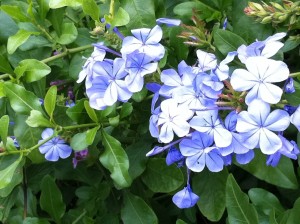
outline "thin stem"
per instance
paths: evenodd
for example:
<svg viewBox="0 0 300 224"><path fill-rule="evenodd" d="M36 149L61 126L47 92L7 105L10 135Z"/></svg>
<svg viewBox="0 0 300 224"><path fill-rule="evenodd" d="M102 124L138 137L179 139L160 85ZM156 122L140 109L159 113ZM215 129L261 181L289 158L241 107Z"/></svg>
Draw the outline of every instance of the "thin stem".
<svg viewBox="0 0 300 224"><path fill-rule="evenodd" d="M23 167L23 191L24 203L23 218L24 219L26 219L27 215L27 206L28 202L27 198L28 200L27 193L27 180L26 169L27 168Z"/></svg>
<svg viewBox="0 0 300 224"><path fill-rule="evenodd" d="M110 4L109 13L110 14L112 19L114 18L114 5L115 1L113 0L111 0Z"/></svg>
<svg viewBox="0 0 300 224"><path fill-rule="evenodd" d="M295 77L300 76L300 72L295 72L297 73L292 73L288 76L291 77Z"/></svg>
<svg viewBox="0 0 300 224"><path fill-rule="evenodd" d="M85 209L82 214L81 214L76 218L77 219L73 221L72 224L77 224L83 217L87 212Z"/></svg>
<svg viewBox="0 0 300 224"><path fill-rule="evenodd" d="M97 123L91 123L89 124L83 124L69 126L63 127L61 128L65 130L70 130L79 128L94 127L99 126L99 124Z"/></svg>

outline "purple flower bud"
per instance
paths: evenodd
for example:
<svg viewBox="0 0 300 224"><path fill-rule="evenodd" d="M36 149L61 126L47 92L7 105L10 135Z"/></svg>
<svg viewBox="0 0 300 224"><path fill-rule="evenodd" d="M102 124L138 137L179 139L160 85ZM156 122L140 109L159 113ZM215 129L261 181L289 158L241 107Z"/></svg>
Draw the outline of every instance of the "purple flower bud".
<svg viewBox="0 0 300 224"><path fill-rule="evenodd" d="M88 149L86 149L79 151L75 152L74 157L72 160L73 166L75 168L77 167L78 163L79 162L83 160L85 160L88 155Z"/></svg>
<svg viewBox="0 0 300 224"><path fill-rule="evenodd" d="M115 28L114 26L113 31L122 41L124 39L124 35L123 35L116 26Z"/></svg>
<svg viewBox="0 0 300 224"><path fill-rule="evenodd" d="M187 187L184 187L184 189L178 192L173 196L172 200L174 204L178 207L182 209L183 208L188 208L192 207L196 204L199 199L199 196L192 192L192 190L189 184L188 183Z"/></svg>
<svg viewBox="0 0 300 224"><path fill-rule="evenodd" d="M283 109L289 113L289 115L292 115L297 109L297 107L289 105L285 105Z"/></svg>
<svg viewBox="0 0 300 224"><path fill-rule="evenodd" d="M294 81L292 77L290 77L286 80L285 84L285 88L284 88L286 93L293 93L295 92Z"/></svg>
<svg viewBox="0 0 300 224"><path fill-rule="evenodd" d="M178 150L174 147L172 146L169 151L166 158L166 163L168 166L174 163L183 161L185 157L181 154L179 150Z"/></svg>
<svg viewBox="0 0 300 224"><path fill-rule="evenodd" d="M177 19L161 18L160 18L156 20L156 22L159 26L160 25L164 24L170 27L173 26L179 26L181 24L181 20Z"/></svg>
<svg viewBox="0 0 300 224"><path fill-rule="evenodd" d="M221 29L225 30L227 27L228 20L227 17L226 17L223 23L223 28Z"/></svg>

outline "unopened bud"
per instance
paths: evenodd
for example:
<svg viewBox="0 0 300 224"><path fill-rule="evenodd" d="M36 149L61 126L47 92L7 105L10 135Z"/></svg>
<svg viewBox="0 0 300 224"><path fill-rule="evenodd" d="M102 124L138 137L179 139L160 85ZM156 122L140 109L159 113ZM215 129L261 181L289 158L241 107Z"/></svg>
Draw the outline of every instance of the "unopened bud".
<svg viewBox="0 0 300 224"><path fill-rule="evenodd" d="M279 4L274 2L270 2L271 5L275 8L283 12L286 10Z"/></svg>
<svg viewBox="0 0 300 224"><path fill-rule="evenodd" d="M272 16L268 16L264 18L263 18L261 22L262 24L266 24L272 22Z"/></svg>
<svg viewBox="0 0 300 224"><path fill-rule="evenodd" d="M254 2L249 2L249 4L248 4L250 8L256 11L258 10L259 11L265 11L265 10L262 5L259 4Z"/></svg>

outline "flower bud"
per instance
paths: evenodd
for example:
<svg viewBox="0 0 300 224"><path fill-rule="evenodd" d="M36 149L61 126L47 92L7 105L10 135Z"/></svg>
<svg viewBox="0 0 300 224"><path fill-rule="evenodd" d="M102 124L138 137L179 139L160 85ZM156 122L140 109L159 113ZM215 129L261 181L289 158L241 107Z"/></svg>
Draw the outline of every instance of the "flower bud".
<svg viewBox="0 0 300 224"><path fill-rule="evenodd" d="M261 22L262 24L266 24L272 22L272 16L268 16L264 18L263 18Z"/></svg>

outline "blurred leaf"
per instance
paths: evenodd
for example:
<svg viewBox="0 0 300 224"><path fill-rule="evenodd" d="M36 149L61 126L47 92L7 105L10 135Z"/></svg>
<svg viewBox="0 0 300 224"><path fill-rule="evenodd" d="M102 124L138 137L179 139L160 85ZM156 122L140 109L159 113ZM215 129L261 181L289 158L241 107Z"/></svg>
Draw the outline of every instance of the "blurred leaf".
<svg viewBox="0 0 300 224"><path fill-rule="evenodd" d="M22 160L23 156L24 155L20 154L13 163L9 164L5 163L8 165L4 169L0 170L0 189L2 189L9 185L13 177L15 171L19 164ZM5 162L4 163L8 160L5 160L1 162Z"/></svg>
<svg viewBox="0 0 300 224"><path fill-rule="evenodd" d="M241 37L236 34L226 30L219 29L214 32L214 44L219 51L224 55L227 55L228 52L234 51L238 50L236 49L243 44L247 44L246 43Z"/></svg>
<svg viewBox="0 0 300 224"><path fill-rule="evenodd" d="M226 207L225 195L226 189L226 183L228 175L228 172L225 168L222 172L215 173L206 169L199 173L193 177L192 182L193 189L196 194L201 196L201 198L197 204L201 212L208 220L217 222L221 219Z"/></svg>
<svg viewBox="0 0 300 224"><path fill-rule="evenodd" d="M269 216L269 224L278 224L277 220L276 219L276 214L274 210L272 210Z"/></svg>
<svg viewBox="0 0 300 224"><path fill-rule="evenodd" d="M144 88L139 92L137 92L132 95L132 99L137 102L141 102L147 95L147 91L148 92L146 88Z"/></svg>
<svg viewBox="0 0 300 224"><path fill-rule="evenodd" d="M198 14L200 18L208 22L213 20L215 19L219 20L221 17L221 13L218 11L203 3L199 1L197 2L193 2L189 1L187 2L186 2L176 5L174 9L174 13L182 17L184 17L191 18L193 15L193 10L195 10L199 12Z"/></svg>
<svg viewBox="0 0 300 224"><path fill-rule="evenodd" d="M131 29L141 27L147 28L152 27L155 25L155 10L154 3L153 1L135 0L124 0L122 1L121 2L121 7L128 13L130 18L130 22L126 25L128 29Z"/></svg>
<svg viewBox="0 0 300 224"><path fill-rule="evenodd" d="M98 118L96 114L94 109L90 107L89 103L88 101L84 101L84 105L85 109L87 112L89 116L93 121L97 123L98 122Z"/></svg>
<svg viewBox="0 0 300 224"><path fill-rule="evenodd" d="M11 209L15 204L18 196L19 188L15 188L11 194L7 197L2 198L1 196L0 199L0 205L1 203L0 210L0 220L2 221L6 221L9 216L10 214L11 216Z"/></svg>
<svg viewBox="0 0 300 224"><path fill-rule="evenodd" d="M31 92L27 91L24 87L8 82L7 81L4 85L4 89L7 97L9 98L11 106L16 113L25 114L29 115L32 109L33 110L43 111L41 107L39 99Z"/></svg>
<svg viewBox="0 0 300 224"><path fill-rule="evenodd" d="M66 113L68 116L69 117L74 121L78 123L80 123L80 121L82 121L84 115L86 115L86 113L87 112L83 111L84 107L84 103L85 99L83 99L76 101L76 102L75 106L71 107L68 108L66 112Z"/></svg>
<svg viewBox="0 0 300 224"><path fill-rule="evenodd" d="M130 21L130 18L128 13L121 7L119 7L119 8L116 14L115 13L113 20L112 18L111 20L109 16L105 16L106 21L111 24L112 27L123 26L127 25Z"/></svg>
<svg viewBox="0 0 300 224"><path fill-rule="evenodd" d="M19 29L17 25L10 16L9 16L1 10L0 11L0 43L4 43L6 44L8 37L9 37L15 34L18 30Z"/></svg>
<svg viewBox="0 0 300 224"><path fill-rule="evenodd" d="M41 208L45 211L53 218L56 223L61 223L61 219L65 212L66 207L63 201L62 196L62 195L54 180L51 176L47 175L42 179L41 184L41 189L40 204Z"/></svg>
<svg viewBox="0 0 300 224"><path fill-rule="evenodd" d="M124 224L133 224L131 223L138 224L153 224L158 223L158 220L155 214L151 208L147 205L143 199L128 192L123 193L124 201L124 205L121 211L121 217Z"/></svg>
<svg viewBox="0 0 300 224"><path fill-rule="evenodd" d="M21 6L9 5L2 5L0 8L2 10L6 13L12 17L10 18L12 18L20 22L28 22L30 20L23 12L20 7Z"/></svg>
<svg viewBox="0 0 300 224"><path fill-rule="evenodd" d="M100 11L98 6L95 1L96 0L82 0L82 4L83 12L88 15L91 16L92 19L99 22L100 15Z"/></svg>
<svg viewBox="0 0 300 224"><path fill-rule="evenodd" d="M32 32L20 29L15 35L9 37L8 39L7 46L7 50L9 54L13 54L19 46L26 42L31 35L37 35L40 33L36 32Z"/></svg>
<svg viewBox="0 0 300 224"><path fill-rule="evenodd" d="M43 20L45 19L48 12L50 8L49 7L49 1L51 0L37 0L39 7L38 11L41 19Z"/></svg>
<svg viewBox="0 0 300 224"><path fill-rule="evenodd" d="M62 28L63 24L62 22L64 18L65 14L65 9L63 8L57 8L59 9L54 9L50 10L48 18L50 20L51 24L58 36L60 36L62 33ZM50 7L50 2L49 5Z"/></svg>
<svg viewBox="0 0 300 224"><path fill-rule="evenodd" d="M111 173L111 177L118 188L122 188L129 187L131 184L132 180L129 175L128 171L129 167L129 162L127 154L121 146L120 142L113 137L109 135L103 130L102 131L102 143L105 149L105 151L101 154L99 159L103 166L108 169Z"/></svg>
<svg viewBox="0 0 300 224"><path fill-rule="evenodd" d="M176 222L176 224L187 224L187 223L180 219L177 219Z"/></svg>
<svg viewBox="0 0 300 224"><path fill-rule="evenodd" d="M24 219L22 224L50 224L47 220L34 217L27 217Z"/></svg>
<svg viewBox="0 0 300 224"><path fill-rule="evenodd" d="M51 72L51 68L49 66L42 62L38 60L34 59L25 59L20 62L18 67L15 68L15 72L18 76L19 77L23 76L24 80L29 83L32 82L37 81L41 79L47 75Z"/></svg>
<svg viewBox="0 0 300 224"><path fill-rule="evenodd" d="M258 218L257 213L253 205L251 204L250 204L248 196L243 192L241 190L239 186L236 182L231 173L228 177L226 187L226 204L228 215L228 220L230 224L233 223L239 223L258 224Z"/></svg>
<svg viewBox="0 0 300 224"><path fill-rule="evenodd" d="M238 166L254 175L256 177L271 184L281 187L291 189L296 189L298 188L298 184L296 176L294 172L294 168L292 163L290 159L286 157L281 157L279 164L275 167L267 166L266 164L266 160L265 155L264 155L258 150L256 150L254 159L249 164L243 165L238 165L237 163Z"/></svg>
<svg viewBox="0 0 300 224"><path fill-rule="evenodd" d="M187 56L188 56L189 50L188 46L184 44L182 39L177 36L182 32L182 28L180 27L173 27L169 34L170 42L170 47L172 47L172 49L168 51L169 56L171 53L173 56L173 57L177 58L177 62L181 61L182 60L186 60Z"/></svg>
<svg viewBox="0 0 300 224"><path fill-rule="evenodd" d="M128 103L124 103L122 106L120 114L120 119L122 119L128 116L132 113L133 109L133 108L132 104L127 102Z"/></svg>
<svg viewBox="0 0 300 224"><path fill-rule="evenodd" d="M71 43L77 38L78 32L76 26L75 27L74 23L63 23L62 28L62 33L58 39L57 42L61 44L66 45Z"/></svg>
<svg viewBox="0 0 300 224"><path fill-rule="evenodd" d="M300 212L299 214L300 206L300 198L298 198L295 202L293 208L291 209L287 220L286 223L299 223L300 217Z"/></svg>
<svg viewBox="0 0 300 224"><path fill-rule="evenodd" d="M83 0L49 0L49 7L53 9L58 8L59 8L67 6L72 7L76 7L81 6Z"/></svg>
<svg viewBox="0 0 300 224"><path fill-rule="evenodd" d="M44 99L44 106L47 113L50 117L52 120L53 118L53 113L55 109L56 104L57 92L57 86L54 85L50 87L47 92Z"/></svg>
<svg viewBox="0 0 300 224"><path fill-rule="evenodd" d="M78 78L79 73L82 69L83 64L84 66L85 61L82 56L81 54L75 54L72 58L70 63L69 70L69 76L75 80L79 79ZM88 33L87 35L89 35Z"/></svg>
<svg viewBox="0 0 300 224"><path fill-rule="evenodd" d="M1 117L0 120L0 135L1 139L3 142L4 148L6 145L7 138L9 123L9 116L7 115L5 115Z"/></svg>
<svg viewBox="0 0 300 224"><path fill-rule="evenodd" d="M7 73L13 74L11 73L13 73L13 69L11 67L10 63L8 61L6 54L6 50L4 46L0 47L0 72Z"/></svg>
<svg viewBox="0 0 300 224"><path fill-rule="evenodd" d="M248 193L249 197L251 201L255 206L255 207L261 211L265 214L269 216L273 210L278 214L283 213L284 211L284 209L277 197L273 194L263 189L257 188L251 188Z"/></svg>
<svg viewBox="0 0 300 224"><path fill-rule="evenodd" d="M152 158L148 160L147 167L146 171L143 173L142 178L143 181L148 188L154 192L168 193L174 191L184 184L184 178L182 173L181 170L176 167L176 165L167 166L165 160L166 159L158 158Z"/></svg>
<svg viewBox="0 0 300 224"><path fill-rule="evenodd" d="M87 147L93 143L97 132L99 128L99 126L95 127L91 129L89 129L85 132L76 134L71 138L70 145L74 151L80 151L87 148Z"/></svg>
<svg viewBox="0 0 300 224"><path fill-rule="evenodd" d="M52 123L47 119L45 118L41 112L36 110L32 110L29 117L27 118L26 123L31 127L53 127Z"/></svg>

